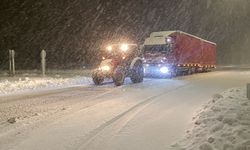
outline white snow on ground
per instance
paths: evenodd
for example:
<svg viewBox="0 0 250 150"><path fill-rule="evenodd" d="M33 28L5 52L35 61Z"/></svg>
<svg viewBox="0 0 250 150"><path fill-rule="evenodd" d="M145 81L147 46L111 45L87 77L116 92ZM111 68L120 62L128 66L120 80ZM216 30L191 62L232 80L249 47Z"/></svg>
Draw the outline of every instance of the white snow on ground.
<svg viewBox="0 0 250 150"><path fill-rule="evenodd" d="M91 78L87 77L77 76L75 77L66 78L60 77L24 77L16 78L18 77L12 78L5 78L1 80L0 81L0 95L13 94L13 93L26 92L38 90L50 89L57 88L63 88L73 86L82 85L86 85L92 83L92 82Z"/></svg>
<svg viewBox="0 0 250 150"><path fill-rule="evenodd" d="M246 88L235 88L227 91L221 94L217 94L213 96L213 99L200 110L197 116L193 118L194 120L192 130L188 131L186 136L183 140L178 143L173 145L173 149L183 150L181 149L190 150L250 150L250 101L246 97Z"/></svg>

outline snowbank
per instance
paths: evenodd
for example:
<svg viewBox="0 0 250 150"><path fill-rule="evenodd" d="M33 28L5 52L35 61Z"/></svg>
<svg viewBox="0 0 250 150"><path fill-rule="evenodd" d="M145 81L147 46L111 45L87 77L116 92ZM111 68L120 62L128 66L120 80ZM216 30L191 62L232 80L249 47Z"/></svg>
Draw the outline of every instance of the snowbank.
<svg viewBox="0 0 250 150"><path fill-rule="evenodd" d="M82 77L79 76L70 78L54 77L30 77L10 78L4 78L1 80L0 81L0 95L11 94L18 92L25 92L37 90L57 88L61 88L79 85L84 85L91 84L92 82L92 80L88 77Z"/></svg>
<svg viewBox="0 0 250 150"><path fill-rule="evenodd" d="M189 131L187 131L186 137L178 143L173 145L173 149L181 150L185 149L186 150L250 150L250 101L246 97L246 88L235 88L227 91L221 94L214 95L213 99L200 110L197 116L193 118L193 128Z"/></svg>

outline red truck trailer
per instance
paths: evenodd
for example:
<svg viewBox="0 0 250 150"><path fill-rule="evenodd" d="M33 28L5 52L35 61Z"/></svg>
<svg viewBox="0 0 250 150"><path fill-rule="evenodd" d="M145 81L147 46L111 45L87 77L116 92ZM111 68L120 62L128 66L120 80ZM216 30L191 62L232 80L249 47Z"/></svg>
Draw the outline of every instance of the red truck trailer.
<svg viewBox="0 0 250 150"><path fill-rule="evenodd" d="M150 37L146 39L143 46L144 54L144 71L145 75L162 75L175 76L181 73L191 74L199 72L206 72L210 71L216 67L216 43L211 42L181 31L164 31L160 32L155 32L151 33Z"/></svg>

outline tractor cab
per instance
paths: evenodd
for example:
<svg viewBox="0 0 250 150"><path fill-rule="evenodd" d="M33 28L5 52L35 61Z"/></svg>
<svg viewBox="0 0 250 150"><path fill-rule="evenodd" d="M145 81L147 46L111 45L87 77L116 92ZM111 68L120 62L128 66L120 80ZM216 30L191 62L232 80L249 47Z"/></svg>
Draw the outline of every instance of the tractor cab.
<svg viewBox="0 0 250 150"><path fill-rule="evenodd" d="M144 72L143 71L143 67L142 54L139 48L136 44L113 44L108 46L107 46L105 50L102 55L102 61L98 69L95 70L92 75L93 80L96 85L100 85L105 80L103 79L109 78L113 79L115 85L119 86L123 84L126 77L130 77L133 83L138 83L143 81Z"/></svg>

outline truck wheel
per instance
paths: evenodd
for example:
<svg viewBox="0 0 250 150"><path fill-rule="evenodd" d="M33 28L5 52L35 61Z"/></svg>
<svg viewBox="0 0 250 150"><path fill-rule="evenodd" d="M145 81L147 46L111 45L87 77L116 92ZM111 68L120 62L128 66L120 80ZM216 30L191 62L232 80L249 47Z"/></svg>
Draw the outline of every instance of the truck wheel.
<svg viewBox="0 0 250 150"><path fill-rule="evenodd" d="M196 73L196 69L197 68L193 67L190 69L192 70L192 74L195 74Z"/></svg>
<svg viewBox="0 0 250 150"><path fill-rule="evenodd" d="M193 68L189 68L187 71L187 75L191 75L195 72L193 72Z"/></svg>
<svg viewBox="0 0 250 150"><path fill-rule="evenodd" d="M139 83L143 82L144 74L144 70L142 62L138 61L134 64L134 65L132 69L131 70L131 74L130 78L133 83Z"/></svg>
<svg viewBox="0 0 250 150"><path fill-rule="evenodd" d="M120 86L124 84L125 77L125 73L123 68L119 66L115 69L115 70L113 74L113 79L114 83L116 86Z"/></svg>
<svg viewBox="0 0 250 150"><path fill-rule="evenodd" d="M199 73L199 68L197 67L194 68L194 73Z"/></svg>
<svg viewBox="0 0 250 150"><path fill-rule="evenodd" d="M171 73L170 78L173 78L177 77L178 74L178 70L177 69L173 69L173 71Z"/></svg>
<svg viewBox="0 0 250 150"><path fill-rule="evenodd" d="M103 83L104 79L105 78L99 75L98 76L98 72L94 72L92 75L92 78L95 85L101 85Z"/></svg>
<svg viewBox="0 0 250 150"><path fill-rule="evenodd" d="M204 67L202 70L202 73L207 73L207 68Z"/></svg>

